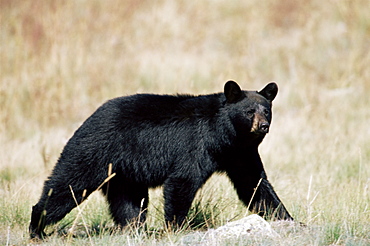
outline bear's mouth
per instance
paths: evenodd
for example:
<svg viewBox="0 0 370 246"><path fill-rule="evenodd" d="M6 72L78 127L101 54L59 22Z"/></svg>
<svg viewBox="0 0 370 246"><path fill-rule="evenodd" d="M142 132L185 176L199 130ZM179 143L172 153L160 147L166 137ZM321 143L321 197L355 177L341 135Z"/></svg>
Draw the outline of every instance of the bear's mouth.
<svg viewBox="0 0 370 246"><path fill-rule="evenodd" d="M267 132L259 130L253 130L249 133L255 134L253 135L258 135L258 136L267 134L268 132L267 130Z"/></svg>
<svg viewBox="0 0 370 246"><path fill-rule="evenodd" d="M269 131L269 127L252 127L250 131L250 133L252 133L258 135L263 135L268 133Z"/></svg>

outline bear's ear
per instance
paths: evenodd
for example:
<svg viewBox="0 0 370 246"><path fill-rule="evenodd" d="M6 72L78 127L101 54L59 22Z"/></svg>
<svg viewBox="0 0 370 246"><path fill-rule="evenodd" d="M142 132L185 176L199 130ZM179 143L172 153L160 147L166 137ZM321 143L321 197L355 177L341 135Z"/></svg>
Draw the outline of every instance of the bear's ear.
<svg viewBox="0 0 370 246"><path fill-rule="evenodd" d="M242 96L242 94L243 94L241 89L237 83L233 81L227 81L224 87L224 93L226 97L227 102L229 103L233 103L238 101Z"/></svg>
<svg viewBox="0 0 370 246"><path fill-rule="evenodd" d="M263 96L268 100L271 102L273 101L276 96L278 91L278 87L276 83L272 82L267 85L260 91L258 93Z"/></svg>

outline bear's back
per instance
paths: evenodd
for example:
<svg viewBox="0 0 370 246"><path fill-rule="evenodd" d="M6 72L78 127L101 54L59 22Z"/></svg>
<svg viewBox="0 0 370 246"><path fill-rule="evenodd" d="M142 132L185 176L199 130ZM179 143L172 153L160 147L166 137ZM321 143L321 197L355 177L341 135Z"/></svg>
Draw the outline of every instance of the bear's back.
<svg viewBox="0 0 370 246"><path fill-rule="evenodd" d="M221 92L220 94L216 94L200 96L186 95L178 95L174 96L170 95L140 94L112 99L101 107L104 108L115 109L115 116L119 116L122 120L137 121L135 122L146 121L152 121L153 123L157 123L161 121L167 121L188 119L195 118L209 118L216 114L219 110L221 105L220 100Z"/></svg>

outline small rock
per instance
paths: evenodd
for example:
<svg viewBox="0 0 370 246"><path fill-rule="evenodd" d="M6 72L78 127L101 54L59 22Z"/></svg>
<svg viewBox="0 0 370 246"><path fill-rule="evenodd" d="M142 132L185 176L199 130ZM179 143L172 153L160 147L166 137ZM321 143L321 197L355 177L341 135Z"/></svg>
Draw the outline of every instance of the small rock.
<svg viewBox="0 0 370 246"><path fill-rule="evenodd" d="M261 217L255 214L254 214L233 222L230 222L218 228L213 232L220 236L225 237L237 237L247 235L253 235L260 234L272 236L279 236L271 227L269 223Z"/></svg>
<svg viewBox="0 0 370 246"><path fill-rule="evenodd" d="M243 218L239 220L227 223L224 225L216 229L210 229L206 232L198 232L192 233L186 236L182 240L182 245L202 245L211 244L220 240L231 239L237 239L241 237L246 238L253 236L260 236L267 237L265 236L274 237L279 237L279 234L272 229L270 224L260 216L254 214Z"/></svg>

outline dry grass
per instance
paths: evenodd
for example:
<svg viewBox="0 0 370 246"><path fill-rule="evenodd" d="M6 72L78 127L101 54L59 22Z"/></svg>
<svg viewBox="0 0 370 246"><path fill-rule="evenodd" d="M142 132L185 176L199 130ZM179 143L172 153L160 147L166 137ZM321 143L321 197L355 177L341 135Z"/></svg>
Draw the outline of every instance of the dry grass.
<svg viewBox="0 0 370 246"><path fill-rule="evenodd" d="M283 230L277 244L305 245L352 244L370 244L370 132L369 127L370 107L370 51L370 8L367 0L339 1L298 0L278 1L170 1L100 0L82 1L38 1L0 0L0 196L0 244L28 244L27 229L31 208L40 195L43 180L47 177L64 144L81 122L108 98L140 92L163 93L209 93L221 91L225 80L234 79L246 89L261 89L268 81L275 80L281 88L274 106L274 118L271 132L261 146L261 153L270 179L287 207L297 219L308 224L308 230ZM233 218L244 216L245 208L238 202L232 187L225 178L216 176L205 187L197 201L204 201L200 207L211 213L212 225L218 226ZM111 222L101 197L93 196L83 215L93 228L109 228ZM137 235L129 238L115 231L112 235L105 231L93 237L93 244L138 244L159 243L156 236ZM162 222L160 189L151 192L148 223L150 228L161 228ZM91 243L83 237L65 240L55 235L48 243L53 245ZM161 243L169 244L178 242L179 235L163 234ZM67 221L73 221L75 212L57 226L70 226ZM207 207L210 202L217 205Z"/></svg>

